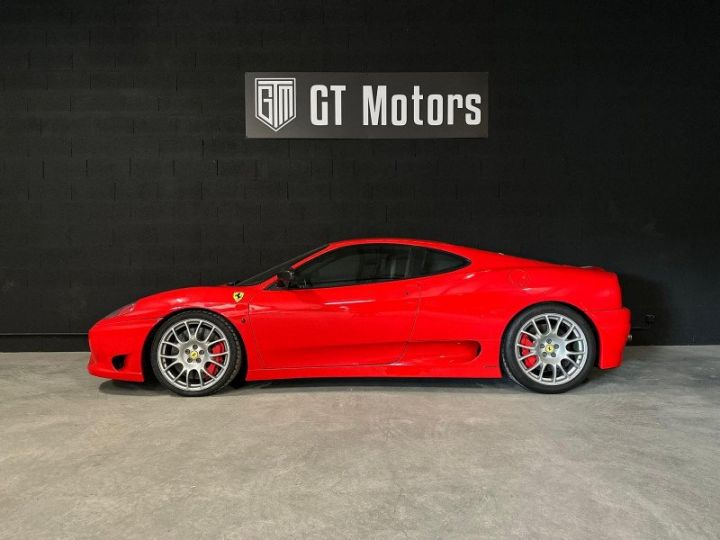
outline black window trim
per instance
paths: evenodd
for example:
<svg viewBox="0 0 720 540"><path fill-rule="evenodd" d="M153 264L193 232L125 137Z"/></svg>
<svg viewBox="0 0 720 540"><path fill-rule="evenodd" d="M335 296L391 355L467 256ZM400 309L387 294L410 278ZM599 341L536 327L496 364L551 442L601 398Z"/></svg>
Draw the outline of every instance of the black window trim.
<svg viewBox="0 0 720 540"><path fill-rule="evenodd" d="M436 248L419 245L390 242L371 242L368 243L344 245L318 254L311 259L304 262L302 266L298 267L290 267L295 271L307 264L311 263L318 258L325 255L341 249L359 246L382 246L409 247L411 250L410 256L412 259L414 248L427 250L449 255L457 258L463 261L463 264L454 268L420 276L408 276L400 278L393 278L374 280L361 283L353 283L342 285L316 286L314 287L301 287L290 289L278 286L277 281L271 283L265 290L300 291L371 285L381 283L394 282L428 278L461 270L471 264L471 260L459 254Z"/></svg>

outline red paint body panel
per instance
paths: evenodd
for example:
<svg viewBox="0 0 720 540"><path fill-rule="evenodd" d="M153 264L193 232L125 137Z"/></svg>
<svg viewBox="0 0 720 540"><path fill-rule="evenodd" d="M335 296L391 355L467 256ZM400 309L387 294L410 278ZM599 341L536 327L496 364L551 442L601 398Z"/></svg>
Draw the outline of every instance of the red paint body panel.
<svg viewBox="0 0 720 540"><path fill-rule="evenodd" d="M417 314L419 303L418 286L411 279L353 286L312 289L264 289L253 295L250 310L250 318L252 331L262 355L262 363L258 366L265 369L389 364L399 360L410 337Z"/></svg>
<svg viewBox="0 0 720 540"><path fill-rule="evenodd" d="M504 331L515 316L530 305L546 302L562 302L578 309L593 323L599 342L599 368L618 367L630 328L629 310L622 307L620 290L616 275L597 268L581 268L551 264L442 243L407 239L372 239L337 242L295 264L299 265L333 249L361 243L394 243L428 247L462 256L470 262L458 270L430 276L367 284L311 289L276 289L274 277L258 285L197 287L165 292L138 300L133 308L99 321L89 332L91 352L88 372L99 377L132 381L144 380L143 359L154 329L168 316L186 309L206 309L226 317L237 330L245 347L248 380L323 377L501 377L500 351ZM116 370L111 360L119 355L125 358L123 367ZM232 293L243 291L243 299L236 303Z"/></svg>
<svg viewBox="0 0 720 540"><path fill-rule="evenodd" d="M143 344L155 321L140 320L127 323L120 322L113 324L113 319L108 319L106 323L101 322L95 325L89 332L90 356L88 371L95 376L114 379L119 378L130 381L143 381L142 358ZM118 371L113 367L112 360L116 356L125 356L123 371Z"/></svg>
<svg viewBox="0 0 720 540"><path fill-rule="evenodd" d="M594 311L587 312L587 314L598 332L600 351L598 365L601 369L608 369L620 366L624 349L626 344L630 326L630 311L625 308L618 310Z"/></svg>

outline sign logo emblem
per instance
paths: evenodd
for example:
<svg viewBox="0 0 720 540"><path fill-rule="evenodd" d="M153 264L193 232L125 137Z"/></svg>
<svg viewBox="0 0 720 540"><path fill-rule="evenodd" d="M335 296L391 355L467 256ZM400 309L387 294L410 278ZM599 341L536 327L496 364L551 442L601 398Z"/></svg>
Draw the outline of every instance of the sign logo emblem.
<svg viewBox="0 0 720 540"><path fill-rule="evenodd" d="M257 119L276 132L296 118L296 78L255 78L255 115Z"/></svg>
<svg viewBox="0 0 720 540"><path fill-rule="evenodd" d="M238 291L233 293L233 298L235 302L240 302L244 296L244 292L243 292Z"/></svg>

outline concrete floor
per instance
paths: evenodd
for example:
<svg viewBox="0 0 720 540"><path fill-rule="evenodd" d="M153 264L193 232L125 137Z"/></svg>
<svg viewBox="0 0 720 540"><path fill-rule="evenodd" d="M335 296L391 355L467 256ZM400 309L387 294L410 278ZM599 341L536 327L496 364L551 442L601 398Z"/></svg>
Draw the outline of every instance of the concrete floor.
<svg viewBox="0 0 720 540"><path fill-rule="evenodd" d="M504 381L321 381L256 383L203 399L179 399L158 387L108 382L86 375L84 353L0 353L0 538L82 537L115 538L221 538L323 537L328 538L480 537L487 538L720 538L720 347L634 347L620 370L594 374L590 382L569 394L554 396L532 394Z"/></svg>

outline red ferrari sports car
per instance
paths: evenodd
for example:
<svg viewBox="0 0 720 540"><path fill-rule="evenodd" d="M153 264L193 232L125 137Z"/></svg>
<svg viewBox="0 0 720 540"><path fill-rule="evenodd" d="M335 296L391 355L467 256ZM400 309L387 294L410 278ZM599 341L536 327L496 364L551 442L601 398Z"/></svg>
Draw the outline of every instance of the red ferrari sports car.
<svg viewBox="0 0 720 540"><path fill-rule="evenodd" d="M526 388L547 393L565 392L584 381L594 366L605 369L619 366L630 329L630 312L623 307L617 275L599 268L558 265L432 241L383 238L335 242L303 254L255 276L229 284L178 289L149 296L121 308L95 324L88 334L91 352L87 371L99 377L140 382L153 375L162 385L182 396L201 396L216 392L238 377L255 380L326 377L501 377L504 373Z"/></svg>

